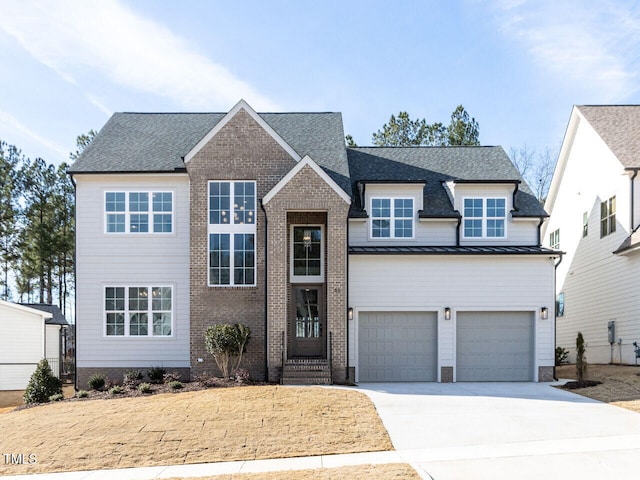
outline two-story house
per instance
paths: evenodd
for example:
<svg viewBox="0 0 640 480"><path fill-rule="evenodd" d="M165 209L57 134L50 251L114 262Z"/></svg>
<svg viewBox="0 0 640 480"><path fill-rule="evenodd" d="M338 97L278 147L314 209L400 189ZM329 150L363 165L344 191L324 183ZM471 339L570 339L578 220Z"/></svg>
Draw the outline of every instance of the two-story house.
<svg viewBox="0 0 640 480"><path fill-rule="evenodd" d="M204 330L214 323L244 323L253 333L243 363L255 379L286 382L550 380L554 368L554 267L559 253L540 246L540 230L546 214L500 147L400 148L346 148L340 113L257 113L243 100L227 113L114 114L72 167L77 199L77 364L79 386L95 371L119 378L123 371L158 365L190 375L218 370L205 348Z"/></svg>
<svg viewBox="0 0 640 480"><path fill-rule="evenodd" d="M635 360L633 341L640 341L640 298L636 293L640 284L640 237L638 231L640 224L640 181L637 177L640 170L640 106L627 105L623 106L575 106L572 110L545 206L552 216L544 227L544 241L549 247L566 252L557 270L557 345L574 352L577 332L581 330L587 344L587 360L593 363L619 362L633 364Z"/></svg>

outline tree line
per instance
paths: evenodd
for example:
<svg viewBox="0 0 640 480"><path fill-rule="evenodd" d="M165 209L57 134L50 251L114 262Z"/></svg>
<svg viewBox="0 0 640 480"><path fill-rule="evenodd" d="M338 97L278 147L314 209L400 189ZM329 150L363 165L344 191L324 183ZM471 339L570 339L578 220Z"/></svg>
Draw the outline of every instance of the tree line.
<svg viewBox="0 0 640 480"><path fill-rule="evenodd" d="M65 315L69 304L73 300L75 289L74 263L75 251L74 186L67 172L69 165L65 162L57 166L48 163L42 158L30 159L25 157L17 147L0 140L0 299L20 302L57 304ZM77 138L78 151L70 154L71 161L75 160L96 134L93 130Z"/></svg>

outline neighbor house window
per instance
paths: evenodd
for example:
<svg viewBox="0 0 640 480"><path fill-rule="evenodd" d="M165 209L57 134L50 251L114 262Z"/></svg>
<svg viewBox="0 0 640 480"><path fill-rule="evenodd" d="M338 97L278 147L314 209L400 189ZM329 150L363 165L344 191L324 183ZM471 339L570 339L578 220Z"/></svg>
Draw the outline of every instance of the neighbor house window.
<svg viewBox="0 0 640 480"><path fill-rule="evenodd" d="M560 231L561 230L557 229L550 234L550 238L549 243L551 249L555 250L559 250L560 248Z"/></svg>
<svg viewBox="0 0 640 480"><path fill-rule="evenodd" d="M414 222L414 202L413 198L371 198L371 238L413 238Z"/></svg>
<svg viewBox="0 0 640 480"><path fill-rule="evenodd" d="M324 279L324 250L323 227L319 226L308 225L300 226L295 225L291 227L291 265L290 278L292 282L322 282Z"/></svg>
<svg viewBox="0 0 640 480"><path fill-rule="evenodd" d="M601 203L601 238L610 234L616 231L616 197L614 196Z"/></svg>
<svg viewBox="0 0 640 480"><path fill-rule="evenodd" d="M465 198L463 201L463 233L465 238L504 238L506 235L506 198Z"/></svg>
<svg viewBox="0 0 640 480"><path fill-rule="evenodd" d="M583 221L582 236L583 238L588 236L588 212L584 212L583 215Z"/></svg>
<svg viewBox="0 0 640 480"><path fill-rule="evenodd" d="M110 233L173 233L173 192L155 191L136 191L122 192L105 192L105 232Z"/></svg>
<svg viewBox="0 0 640 480"><path fill-rule="evenodd" d="M173 316L172 299L172 287L166 286L111 286L105 288L105 332L107 336L172 336L172 320Z"/></svg>
<svg viewBox="0 0 640 480"><path fill-rule="evenodd" d="M565 302L564 296L564 292L560 292L557 296L556 301L556 315L559 317L564 316Z"/></svg>
<svg viewBox="0 0 640 480"><path fill-rule="evenodd" d="M209 222L208 226L209 242L209 286L252 286L256 285L255 270L256 205L256 183L252 181L210 181L208 185L209 191Z"/></svg>

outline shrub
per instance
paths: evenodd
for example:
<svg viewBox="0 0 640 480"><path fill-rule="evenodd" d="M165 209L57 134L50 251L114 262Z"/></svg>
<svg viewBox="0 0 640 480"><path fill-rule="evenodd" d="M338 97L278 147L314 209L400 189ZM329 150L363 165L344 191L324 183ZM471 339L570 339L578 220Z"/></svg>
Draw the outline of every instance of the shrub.
<svg viewBox="0 0 640 480"><path fill-rule="evenodd" d="M142 393L146 394L148 393L152 393L153 390L151 385L152 384L144 382L146 383L143 383L138 386L138 390Z"/></svg>
<svg viewBox="0 0 640 480"><path fill-rule="evenodd" d="M103 389L104 389L106 383L106 379L104 375L97 373L90 377L88 381L88 385L90 389L99 391Z"/></svg>
<svg viewBox="0 0 640 480"><path fill-rule="evenodd" d="M173 381L168 382L168 386L172 389L175 390L184 388L182 382L175 380Z"/></svg>
<svg viewBox="0 0 640 480"><path fill-rule="evenodd" d="M166 369L159 366L155 366L150 368L147 372L147 376L149 377L150 382L155 384L159 384L163 383L164 376L167 372Z"/></svg>
<svg viewBox="0 0 640 480"><path fill-rule="evenodd" d="M201 385L201 386L209 388L209 387L213 387L217 386L216 379L210 375L206 373L202 373L193 377L193 381L194 381Z"/></svg>
<svg viewBox="0 0 640 480"><path fill-rule="evenodd" d="M576 340L576 370L577 380L579 385L584 385L587 373L587 363L585 354L586 350L586 347L582 333L579 331Z"/></svg>
<svg viewBox="0 0 640 480"><path fill-rule="evenodd" d="M128 387L134 388L140 383L143 378L143 373L138 370L131 370L124 373L123 379L123 384Z"/></svg>
<svg viewBox="0 0 640 480"><path fill-rule="evenodd" d="M78 398L86 398L90 395L89 394L87 391L83 390L80 390L74 395Z"/></svg>
<svg viewBox="0 0 640 480"><path fill-rule="evenodd" d="M122 394L124 391L123 387L119 386L120 385L115 385L109 389L109 393L112 395L115 395Z"/></svg>
<svg viewBox="0 0 640 480"><path fill-rule="evenodd" d="M568 350L562 347L558 346L555 350L555 365L558 366L564 364L562 363L567 363L567 358L569 353Z"/></svg>
<svg viewBox="0 0 640 480"><path fill-rule="evenodd" d="M42 359L38 364L35 371L31 376L23 397L25 403L39 403L48 402L50 397L57 394L62 394L62 381L54 376L46 359Z"/></svg>
<svg viewBox="0 0 640 480"><path fill-rule="evenodd" d="M64 399L64 395L61 393L52 395L49 397L49 401L53 402L57 401L61 401Z"/></svg>
<svg viewBox="0 0 640 480"><path fill-rule="evenodd" d="M239 368L245 348L250 338L250 329L246 326L242 324L221 324L208 327L205 334L205 344L207 351L213 355L214 359L224 378L230 378L230 370L229 365L233 358L237 357L236 365L233 369L234 371Z"/></svg>

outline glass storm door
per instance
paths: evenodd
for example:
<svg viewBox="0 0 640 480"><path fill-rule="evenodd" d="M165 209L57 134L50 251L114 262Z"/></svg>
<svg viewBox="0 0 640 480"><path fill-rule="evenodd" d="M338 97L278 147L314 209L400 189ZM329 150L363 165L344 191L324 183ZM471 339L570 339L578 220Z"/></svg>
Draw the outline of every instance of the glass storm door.
<svg viewBox="0 0 640 480"><path fill-rule="evenodd" d="M322 287L315 286L293 287L293 313L291 337L292 356L297 357L324 357L325 353L325 327L323 307L324 300Z"/></svg>

